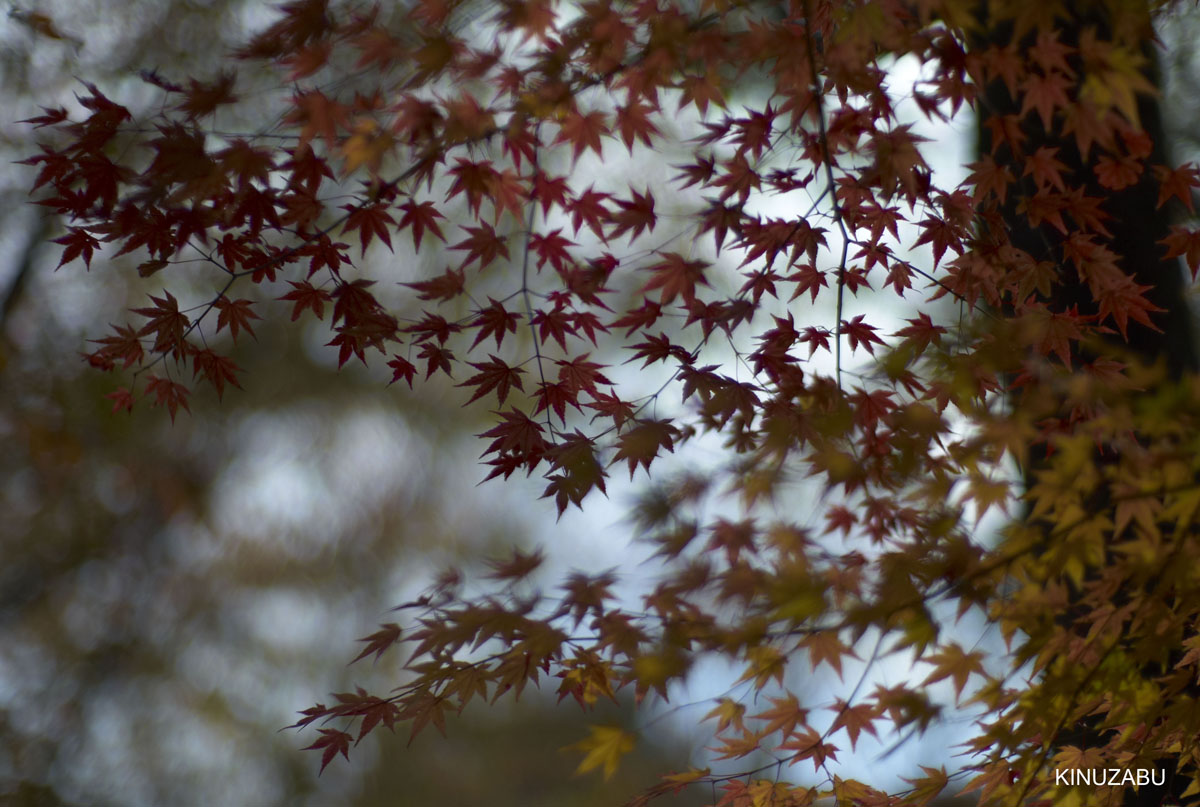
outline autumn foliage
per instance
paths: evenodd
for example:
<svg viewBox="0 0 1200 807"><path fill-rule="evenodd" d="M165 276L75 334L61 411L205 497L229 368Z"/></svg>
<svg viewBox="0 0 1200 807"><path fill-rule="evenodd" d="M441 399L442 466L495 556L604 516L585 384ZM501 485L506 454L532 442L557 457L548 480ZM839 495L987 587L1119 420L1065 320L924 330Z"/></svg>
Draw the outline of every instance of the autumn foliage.
<svg viewBox="0 0 1200 807"><path fill-rule="evenodd" d="M584 709L623 693L665 700L702 657L722 657L745 669L740 684L705 716L717 767L669 774L635 802L703 782L720 805L919 804L963 787L997 803L1119 804L1120 793L1054 783L1054 766L1146 767L1171 758L1197 794L1200 579L1187 559L1200 555L1200 386L1189 376L1171 378L1138 336L1162 330L1154 280L1113 246L1111 194L1153 182L1155 206L1176 223L1158 253L1200 269L1200 231L1191 220L1198 168L1161 163L1138 110L1156 91L1149 72L1152 17L1171 9L1131 0L1079 3L866 0L561 2L420 0L402 11L298 0L235 56L279 71L278 116L256 134L221 130L222 110L242 104L234 72L207 79L142 74L161 111L144 122L88 84L72 109L49 109L29 122L47 132L35 165L37 201L66 222L61 264L126 266L149 284L148 298L91 343L86 360L116 376L113 411L162 406L173 419L198 390L242 387L237 348L266 319L323 329L335 361L385 367L403 390L440 389L491 418L479 438L485 479L538 475L560 514L605 493L610 474L649 475L636 524L661 557L661 576L638 607L614 598L615 572L576 573L545 590L535 550L497 561L467 589L453 571L364 641L359 660L401 653L406 676L389 693L349 692L305 710L299 722L324 767L380 727L416 735L469 705L548 686ZM959 707L978 717L978 732L956 767L943 757L913 775L907 792L890 794L829 774L828 763L864 739L918 734ZM956 180L932 171L931 148L912 115L935 123L968 111L980 116L990 141ZM818 668L867 670L889 657L914 660L911 680L824 692L804 683ZM625 729L597 724L579 744L582 771L612 772L637 739ZM1004 636L1004 653L973 646L951 624L966 613L981 614ZM699 443L724 446L721 464L704 472L678 472L669 457ZM1086 717L1101 742L1085 749L1067 742ZM1039 253L1012 237L1015 220L1047 246ZM889 68L908 58L921 66L915 80ZM982 529L998 511L1012 517L997 534Z"/></svg>

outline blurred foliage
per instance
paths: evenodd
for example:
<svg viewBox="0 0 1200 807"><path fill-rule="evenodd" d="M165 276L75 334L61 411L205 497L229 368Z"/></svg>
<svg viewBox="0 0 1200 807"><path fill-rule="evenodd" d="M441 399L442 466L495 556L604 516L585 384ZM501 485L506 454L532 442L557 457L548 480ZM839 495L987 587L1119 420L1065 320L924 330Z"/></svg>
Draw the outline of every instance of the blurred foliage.
<svg viewBox="0 0 1200 807"><path fill-rule="evenodd" d="M86 334L98 331L96 299L133 300L140 294L98 263L89 275L53 273L57 250L40 247L58 225L19 203L30 176L14 168L0 178L7 204L0 216L0 299L5 302L0 332L0 642L0 805L377 804L615 804L649 783L646 772L672 767L664 758L635 761L604 786L597 777L571 778L571 759L549 769L544 761L583 732L579 713L530 697L520 708L479 725L454 723L448 740L430 736L408 749L402 736L345 766L332 765L320 779L297 734L277 730L295 720L295 710L330 691L396 674L384 664L345 665L357 651L348 638L368 633L442 565L534 532L535 525L510 512L496 486L475 489L469 510L460 491L478 481L471 414L428 395L416 396L354 367L334 375L335 356L316 332L299 339L264 325L236 357L253 382L218 406L214 396L200 397L173 426L162 412L115 417L103 399L112 382L80 360ZM269 10L263 3L174 1L40 4L59 39L14 14L0 32L0 90L15 119L69 98L80 74L104 84L137 109L140 69L155 66L174 79L211 71L227 47ZM10 162L35 150L29 129L7 122L0 131L0 148Z"/></svg>

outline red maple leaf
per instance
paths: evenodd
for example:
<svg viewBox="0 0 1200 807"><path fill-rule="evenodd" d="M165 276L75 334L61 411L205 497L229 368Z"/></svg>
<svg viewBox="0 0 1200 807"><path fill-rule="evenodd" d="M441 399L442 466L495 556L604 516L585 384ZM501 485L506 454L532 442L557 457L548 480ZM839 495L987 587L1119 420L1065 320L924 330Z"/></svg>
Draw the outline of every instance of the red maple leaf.
<svg viewBox="0 0 1200 807"><path fill-rule="evenodd" d="M499 404L503 404L511 388L523 390L522 382L520 376L526 372L518 367L511 367L494 355L489 354L490 361L485 363L470 362L471 366L480 372L456 386L463 387L476 387L475 391L467 403L469 404L495 390Z"/></svg>
<svg viewBox="0 0 1200 807"><path fill-rule="evenodd" d="M166 406L173 422L178 408L182 406L185 410L190 411L187 399L190 391L186 386L151 373L147 378L145 394L155 396L151 406Z"/></svg>
<svg viewBox="0 0 1200 807"><path fill-rule="evenodd" d="M399 229L412 228L412 234L415 248L419 250L424 232L428 231L444 242L446 240L436 220L444 217L432 202L427 201L418 203L411 199L398 206L404 212L398 225Z"/></svg>
<svg viewBox="0 0 1200 807"><path fill-rule="evenodd" d="M361 250L360 255L365 255L365 250L374 237L379 237L391 251L392 250L390 231L389 227L395 226L395 221L387 211L387 206L381 202L364 206L348 204L342 208L350 212L343 226L343 232L348 233L355 230L359 230Z"/></svg>
<svg viewBox="0 0 1200 807"><path fill-rule="evenodd" d="M636 238L645 230L653 230L657 220L655 212L655 198L648 188L644 195L635 191L631 191L633 199L629 201L617 199L616 203L621 210L609 214L609 219L615 226L610 238L618 238L629 232L632 238Z"/></svg>
<svg viewBox="0 0 1200 807"><path fill-rule="evenodd" d="M627 462L631 480L636 469L640 465L648 472L651 464L662 450L674 453L674 440L678 435L678 429L668 420L648 420L639 422L621 433L617 440L617 449L610 464L615 464L623 460Z"/></svg>
<svg viewBox="0 0 1200 807"><path fill-rule="evenodd" d="M219 399L223 398L223 393L226 382L240 389L242 385L237 381L236 372L241 369L228 357L220 355L209 349L204 349L193 352L193 376L202 375L213 386L217 393Z"/></svg>
<svg viewBox="0 0 1200 807"><path fill-rule="evenodd" d="M292 321L297 320L305 309L312 310L319 320L323 319L324 304L333 300L329 292L317 287L306 281L288 281L294 290L276 299L295 302L291 316Z"/></svg>
<svg viewBox="0 0 1200 807"><path fill-rule="evenodd" d="M380 626L380 630L358 640L366 643L366 647L350 663L356 662L374 653L376 662L386 650L399 641L402 632L400 626L394 623L389 623Z"/></svg>
<svg viewBox="0 0 1200 807"><path fill-rule="evenodd" d="M150 296L151 301L155 303L155 307L133 309L133 312L148 317L150 321L138 331L138 336L154 335L153 352L172 352L177 355L182 355L183 335L190 322L188 317L179 311L178 302L170 292L165 290L162 298Z"/></svg>
<svg viewBox="0 0 1200 807"><path fill-rule="evenodd" d="M252 301L246 299L230 300L226 297L221 297L214 304L218 311L218 320L216 330L218 333L227 326L235 343L238 336L239 331L243 329L253 337L254 333L249 320L260 319L259 315L251 310Z"/></svg>
<svg viewBox="0 0 1200 807"><path fill-rule="evenodd" d="M496 347L499 348L506 334L516 332L520 319L520 315L510 312L499 302L489 297L490 306L478 311L475 319L470 322L468 327L477 327L479 330L471 346L472 349L489 336L495 339Z"/></svg>
<svg viewBox="0 0 1200 807"><path fill-rule="evenodd" d="M352 735L336 729L318 729L321 736L311 745L301 750L322 750L322 756L321 773L338 753L342 754L344 758L348 759L348 751L350 744L354 739Z"/></svg>
<svg viewBox="0 0 1200 807"><path fill-rule="evenodd" d="M882 339L875 335L876 327L863 323L864 315L859 315L850 320L842 320L841 326L843 332L848 337L851 350L856 350L860 344L872 355L874 354L873 344L885 345Z"/></svg>
<svg viewBox="0 0 1200 807"><path fill-rule="evenodd" d="M660 290L660 305L665 305L673 301L677 296L682 297L685 302L690 303L695 300L695 289L696 285L709 286L708 281L704 277L704 270L710 265L703 261L689 261L677 253L671 252L662 254L662 261L647 269L655 274L643 287L642 292L646 293L656 289Z"/></svg>
<svg viewBox="0 0 1200 807"><path fill-rule="evenodd" d="M578 111L570 111L559 123L559 132L554 143L570 143L573 148L573 159L577 160L587 148L592 149L598 156L602 156L601 136L609 133L604 114L598 110L581 115Z"/></svg>

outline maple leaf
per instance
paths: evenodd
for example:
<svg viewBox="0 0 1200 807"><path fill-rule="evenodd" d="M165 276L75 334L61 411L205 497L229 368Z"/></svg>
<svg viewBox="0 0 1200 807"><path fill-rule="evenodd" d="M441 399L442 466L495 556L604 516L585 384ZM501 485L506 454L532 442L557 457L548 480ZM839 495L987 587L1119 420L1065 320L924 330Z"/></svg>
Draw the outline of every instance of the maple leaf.
<svg viewBox="0 0 1200 807"><path fill-rule="evenodd" d="M1023 101L1020 115L1025 116L1030 110L1036 110L1046 131L1051 130L1051 120L1056 110L1066 108L1070 102L1066 93L1071 81L1062 72L1052 72L1045 75L1031 75L1022 83Z"/></svg>
<svg viewBox="0 0 1200 807"><path fill-rule="evenodd" d="M635 331L642 330L656 323L663 313L661 305L646 299L639 308L630 310L612 322L610 327L619 328L627 328L626 337L632 335Z"/></svg>
<svg viewBox="0 0 1200 807"><path fill-rule="evenodd" d="M1007 165L996 162L992 155L982 155L979 160L968 165L971 171L966 180L967 184L974 187L974 197L977 202L987 194L993 194L1002 205L1006 200L1009 186L1016 180L1015 176Z"/></svg>
<svg viewBox="0 0 1200 807"><path fill-rule="evenodd" d="M745 705L729 698L722 698L718 700L718 705L704 716L702 720L718 719L716 733L722 733L731 726L739 731L745 731L743 720L746 709Z"/></svg>
<svg viewBox="0 0 1200 807"><path fill-rule="evenodd" d="M853 705L841 699L837 699L834 705L828 708L835 712L836 716L830 728L830 733L845 728L850 740L852 752L859 736L864 731L877 738L879 736L874 726L874 722L879 715L877 706L867 703Z"/></svg>
<svg viewBox="0 0 1200 807"><path fill-rule="evenodd" d="M305 310L311 310L319 320L323 320L324 305L328 302L332 302L333 298L330 293L305 281L288 281L294 290L276 299L295 302L291 316L292 321L296 321Z"/></svg>
<svg viewBox="0 0 1200 807"><path fill-rule="evenodd" d="M826 764L827 760L836 760L837 746L823 742L821 737L810 727L805 727L803 732L793 734L786 741L779 744L776 750L796 752L787 759L789 763L795 763L807 759L812 759L814 766L814 770L819 771Z"/></svg>
<svg viewBox="0 0 1200 807"><path fill-rule="evenodd" d="M646 367L659 361L665 361L669 358L674 358L684 364L690 364L693 360L692 354L680 346L673 343L666 334L661 332L658 336L643 334L647 338L646 342L627 346L628 349L636 352L628 361L634 361L640 358L645 360L642 366Z"/></svg>
<svg viewBox="0 0 1200 807"><path fill-rule="evenodd" d="M419 251L424 233L428 231L444 242L446 240L436 220L444 217L432 202L427 201L419 203L412 199L400 204L398 208L404 212L398 225L399 229L411 228L415 248Z"/></svg>
<svg viewBox="0 0 1200 807"><path fill-rule="evenodd" d="M802 707L794 694L788 692L784 698L769 697L772 708L751 716L753 719L767 721L760 733L765 736L779 731L785 737L793 734L797 726L806 724L807 720L808 710Z"/></svg>
<svg viewBox="0 0 1200 807"><path fill-rule="evenodd" d="M409 743L413 741L423 728L431 723L445 736L445 711L449 704L445 698L422 692L422 696L407 705L401 713L401 718L412 720Z"/></svg>
<svg viewBox="0 0 1200 807"><path fill-rule="evenodd" d="M761 750L761 736L757 733L753 732L748 729L743 729L740 737L732 738L727 736L719 737L724 743L721 747L708 749L718 754L717 760L742 758Z"/></svg>
<svg viewBox="0 0 1200 807"><path fill-rule="evenodd" d="M460 194L466 194L469 209L473 215L478 215L480 206L485 196L489 196L500 175L489 162L477 162L462 158L457 158L455 167L448 172L454 178L454 182L446 196L448 200Z"/></svg>
<svg viewBox="0 0 1200 807"><path fill-rule="evenodd" d="M710 104L725 108L725 95L720 86L720 76L713 72L709 72L704 75L684 75L680 83L681 94L678 106L680 110L688 104L694 104L702 116L706 114Z"/></svg>
<svg viewBox="0 0 1200 807"><path fill-rule="evenodd" d="M589 186L587 190L577 195L569 202L568 206L572 219L572 226L576 235L584 224L598 237L607 244L607 237L604 232L604 223L610 216L609 210L605 207L604 202L612 197L609 194L593 190L593 186Z"/></svg>
<svg viewBox="0 0 1200 807"><path fill-rule="evenodd" d="M571 261L567 248L577 243L559 235L561 228L557 228L549 233L535 233L529 236L529 249L538 255L537 268L541 269L548 261L557 272L564 272Z"/></svg>
<svg viewBox="0 0 1200 807"><path fill-rule="evenodd" d="M507 333L516 333L518 325L521 319L520 315L510 312L499 302L489 297L489 306L476 312L476 318L469 323L468 327L480 329L471 345L472 349L489 336L493 337L498 349Z"/></svg>
<svg viewBox="0 0 1200 807"><path fill-rule="evenodd" d="M576 774L580 775L602 767L605 780L611 778L618 768L621 758L633 750L636 740L636 736L616 726L591 726L589 737L565 748L584 752L585 756L576 770Z"/></svg>
<svg viewBox="0 0 1200 807"><path fill-rule="evenodd" d="M65 109L61 107L54 108L46 107L40 107L45 114L44 115L18 121L18 123L25 124L33 124L35 129L42 128L46 126L55 126L68 120L69 115Z"/></svg>
<svg viewBox="0 0 1200 807"><path fill-rule="evenodd" d="M534 314L531 323L537 330L539 340L544 344L550 339L555 340L563 350L567 351L566 338L569 333L573 335L572 324L572 315L564 310L560 309L549 311L540 308Z"/></svg>
<svg viewBox="0 0 1200 807"><path fill-rule="evenodd" d="M1200 228L1192 229L1178 225L1173 225L1170 234L1159 242L1167 247L1165 258L1183 256L1194 281L1200 271Z"/></svg>
<svg viewBox="0 0 1200 807"><path fill-rule="evenodd" d="M464 293L466 287L465 274L462 270L455 270L449 267L443 274L435 278L425 281L406 283L402 284L417 291L419 300L448 301Z"/></svg>
<svg viewBox="0 0 1200 807"><path fill-rule="evenodd" d="M461 264L461 268L468 266L477 258L480 262L480 269L485 268L498 257L509 258L509 252L504 237L497 234L493 227L485 222L481 222L479 227L467 226L463 228L469 235L469 237L452 246L451 249L467 251L468 255Z"/></svg>
<svg viewBox="0 0 1200 807"><path fill-rule="evenodd" d="M224 386L227 382L240 389L241 387L236 378L236 372L241 369L228 357L219 355L209 349L204 349L193 352L193 376L202 374L207 381L212 384L220 400L223 396Z"/></svg>
<svg viewBox="0 0 1200 807"><path fill-rule="evenodd" d="M1153 171L1155 178L1159 183L1159 191L1156 207L1160 208L1172 198L1178 198L1187 208L1189 212L1194 212L1193 189L1200 186L1200 171L1194 163L1189 162L1174 169L1161 165L1154 166Z"/></svg>
<svg viewBox="0 0 1200 807"><path fill-rule="evenodd" d="M1127 276L1122 276L1119 282L1107 285L1094 294L1099 305L1098 316L1100 320L1110 316L1114 320L1123 339L1128 339L1127 329L1128 321L1132 319L1146 327L1156 331L1162 331L1150 318L1149 314L1166 310L1149 302L1143 294L1153 287L1139 285Z"/></svg>
<svg viewBox="0 0 1200 807"><path fill-rule="evenodd" d="M570 390L575 393L582 392L594 393L597 384L612 385L611 381L600 372L605 366L598 363L588 361L590 354L586 353L569 360L560 360L556 361L559 371L559 380Z"/></svg>
<svg viewBox="0 0 1200 807"><path fill-rule="evenodd" d="M83 228L71 227L67 235L54 239L54 243L59 243L65 246L57 268L69 263L79 257L83 258L86 267L90 270L90 262L95 250L101 246L101 242Z"/></svg>
<svg viewBox="0 0 1200 807"><path fill-rule="evenodd" d="M417 367L403 357L398 356L394 356L388 363L389 368L393 369L393 376L390 383L394 383L403 378L408 384L411 390L413 379L417 371Z"/></svg>
<svg viewBox="0 0 1200 807"><path fill-rule="evenodd" d="M91 355L92 359L102 365L107 364L110 368L114 360L122 360L124 369L140 363L144 357L144 351L137 331L131 326L114 326L115 336L110 336L91 341L104 346Z"/></svg>
<svg viewBox="0 0 1200 807"><path fill-rule="evenodd" d="M216 331L219 332L227 326L235 343L241 328L254 337L253 331L249 320L261 318L250 309L254 302L246 299L230 300L226 297L221 297L214 304L218 311L218 320Z"/></svg>
<svg viewBox="0 0 1200 807"><path fill-rule="evenodd" d="M1065 192L1066 186L1061 173L1067 170L1067 166L1055 157L1060 149L1046 146L1038 148L1034 153L1026 158L1024 170L1022 176L1032 175L1036 184L1040 187L1049 185L1055 187L1059 190ZM1003 204L1006 185L996 194ZM1011 181L1011 172L1008 179Z"/></svg>
<svg viewBox="0 0 1200 807"><path fill-rule="evenodd" d="M582 410L578 403L578 394L567 384L561 381L557 383L543 382L539 384L538 390L535 394L536 405L534 415L547 410L553 411L558 418L565 423L566 417L566 407L571 406L582 412Z"/></svg>
<svg viewBox="0 0 1200 807"><path fill-rule="evenodd" d="M622 140L632 155L634 140L639 140L649 148L654 148L653 136L661 136L661 132L650 119L650 115L658 111L656 107L639 100L617 108L617 126L621 134Z"/></svg>
<svg viewBox="0 0 1200 807"><path fill-rule="evenodd" d="M873 344L886 344L874 333L879 329L863 322L865 315L859 315L850 320L843 320L841 324L842 330L848 338L852 352L860 345L866 349L869 354L874 355Z"/></svg>
<svg viewBox="0 0 1200 807"><path fill-rule="evenodd" d="M670 421L656 420L654 421L638 421L636 425L623 431L617 439L617 449L611 462L612 465L624 459L627 463L631 480L639 463L648 473L650 465L662 449L674 453L674 440L678 435L678 430Z"/></svg>
<svg viewBox="0 0 1200 807"><path fill-rule="evenodd" d="M962 248L961 230L955 223L951 222L940 216L930 216L921 222L922 233L914 243L915 247L926 243L930 244L933 252L935 266L940 263L948 248L960 253Z"/></svg>
<svg viewBox="0 0 1200 807"><path fill-rule="evenodd" d="M631 233L631 238L636 238L645 230L653 230L657 220L655 213L655 198L648 188L644 195L631 190L632 199L628 201L617 199L616 203L620 210L609 214L609 219L616 226L610 234L609 238L619 238L626 233Z"/></svg>
<svg viewBox="0 0 1200 807"><path fill-rule="evenodd" d="M190 121L210 115L220 106L235 103L238 99L233 90L236 83L236 74L232 71L225 71L214 81L205 83L189 79L189 87L184 92L185 99L177 108L185 114Z"/></svg>
<svg viewBox="0 0 1200 807"><path fill-rule="evenodd" d="M529 197L540 204L544 216L548 216L551 209L555 207L565 210L568 206L569 188L566 176L549 176L540 172L534 176Z"/></svg>
<svg viewBox="0 0 1200 807"><path fill-rule="evenodd" d="M151 301L155 303L155 307L133 309L133 312L149 318L149 322L138 331L138 336L154 335L153 352L171 352L177 355L182 353L183 335L190 322L187 316L178 310L178 302L170 292L164 290L163 297L150 296Z"/></svg>
<svg viewBox="0 0 1200 807"><path fill-rule="evenodd" d="M452 377L455 358L453 352L447 349L426 341L421 347L418 357L426 362L426 380L432 377L435 372L442 372Z"/></svg>
<svg viewBox="0 0 1200 807"><path fill-rule="evenodd" d="M970 675L974 674L983 675L984 671L982 664L983 655L980 651L965 652L961 646L952 642L943 646L938 652L925 656L923 660L935 666L922 685L927 685L948 678L953 678L956 697L961 696L962 691Z"/></svg>
<svg viewBox="0 0 1200 807"><path fill-rule="evenodd" d="M313 744L301 750L322 750L321 773L338 753L342 754L344 758L348 759L348 750L354 738L346 732L334 729L318 729L321 736Z"/></svg>
<svg viewBox="0 0 1200 807"><path fill-rule="evenodd" d="M827 663L833 668L840 678L842 674L842 657L858 658L852 649L841 641L836 631L817 631L807 636L799 644L808 651L811 667L814 671L820 663Z"/></svg>
<svg viewBox="0 0 1200 807"><path fill-rule="evenodd" d="M543 498L554 496L560 518L570 503L581 509L583 500L594 488L606 495L606 474L596 454L595 441L578 430L565 436L546 454L554 471L545 476L549 483L543 492ZM575 613L577 627L588 608L602 614L601 601L608 596L607 588L613 581L612 575L602 575L594 580L576 576L566 587L570 594L561 607Z"/></svg>
<svg viewBox="0 0 1200 807"><path fill-rule="evenodd" d="M493 570L486 576L491 579L510 583L525 579L540 567L544 561L544 556L539 549L527 554L515 548L508 558L491 560L486 564Z"/></svg>
<svg viewBox="0 0 1200 807"><path fill-rule="evenodd" d="M1094 173L1102 186L1115 191L1128 187L1137 183L1143 167L1139 161L1132 160L1126 157L1114 160L1106 155L1101 157L1093 166Z"/></svg>
<svg viewBox="0 0 1200 807"><path fill-rule="evenodd" d="M658 289L660 293L659 305L669 304L678 296L688 303L695 301L695 289L696 285L709 286L708 281L704 277L704 271L710 265L703 261L687 261L683 256L673 252L662 254L662 261L648 268L654 275L643 287L642 292L646 293Z"/></svg>
<svg viewBox="0 0 1200 807"><path fill-rule="evenodd" d="M104 397L113 401L113 406L111 412L114 414L123 410L132 412L134 401L133 394L127 387L121 387L113 392L106 394Z"/></svg>
<svg viewBox="0 0 1200 807"><path fill-rule="evenodd" d="M499 404L503 404L511 388L523 389L520 377L525 371L520 368L511 367L494 355L489 354L490 362L470 364L480 372L456 386L477 387L467 404L471 403L495 390Z"/></svg>
<svg viewBox="0 0 1200 807"><path fill-rule="evenodd" d="M348 204L341 207L349 212L343 227L343 233L348 233L355 230L359 230L361 251L360 255L365 256L365 250L373 238L377 237L384 242L388 249L392 250L391 237L389 227L395 225L395 221L387 211L387 207L383 202L364 206Z"/></svg>
<svg viewBox="0 0 1200 807"><path fill-rule="evenodd" d="M183 385L166 378L151 374L146 377L145 395L154 395L152 406L166 406L173 422L178 408L181 406L190 413L187 397L190 393L189 389Z"/></svg>
<svg viewBox="0 0 1200 807"><path fill-rule="evenodd" d="M1078 341L1084 336L1080 327L1082 319L1075 307L1066 312L1051 312L1042 307L1036 307L1027 316L1030 327L1028 333L1038 351L1044 355L1055 354L1069 369L1072 365L1072 343Z"/></svg>
<svg viewBox="0 0 1200 807"><path fill-rule="evenodd" d="M920 354L931 344L937 345L941 343L941 336L947 332L946 328L936 325L928 314L919 312L916 318L907 319L909 326L899 330L894 334L908 340L914 347L915 353Z"/></svg>
<svg viewBox="0 0 1200 807"><path fill-rule="evenodd" d="M314 137L319 135L324 139L327 148L333 149L336 142L338 129L348 127L347 109L345 105L329 98L322 92L315 90L308 90L295 95L292 100L293 111L287 117L287 123L302 124L303 127L299 137L299 143L301 147L307 146Z"/></svg>
<svg viewBox="0 0 1200 807"><path fill-rule="evenodd" d="M621 400L614 394L596 391L592 393L594 401L583 405L587 407L593 409L598 413L595 417L608 417L612 419L616 428L620 429L625 423L634 417L634 407L630 402Z"/></svg>
<svg viewBox="0 0 1200 807"><path fill-rule="evenodd" d="M543 427L524 413L514 409L498 413L503 422L484 432L478 436L495 438L485 451L484 456L495 452L516 454L525 459L539 459L548 446L543 436Z"/></svg>
<svg viewBox="0 0 1200 807"><path fill-rule="evenodd" d="M922 765L921 769L926 773L925 777L903 780L913 785L913 789L910 797L915 807L923 807L931 803L945 788L949 780L948 774L944 768L933 768Z"/></svg>
<svg viewBox="0 0 1200 807"><path fill-rule="evenodd" d="M366 647L350 663L356 662L373 653L377 662L385 651L400 640L402 632L400 626L394 623L388 623L380 626L380 630L358 640L366 643Z"/></svg>
<svg viewBox="0 0 1200 807"><path fill-rule="evenodd" d="M577 160L585 150L591 148L598 156L603 157L601 136L608 133L608 127L603 113L597 110L590 112L585 115L573 110L569 112L559 123L559 132L554 143L570 143L573 148L573 160Z"/></svg>
<svg viewBox="0 0 1200 807"><path fill-rule="evenodd" d="M716 161L711 155L700 155L695 163L672 166L679 169L683 172L672 179L687 180L681 187L685 189L697 184L705 186L711 183L716 171Z"/></svg>

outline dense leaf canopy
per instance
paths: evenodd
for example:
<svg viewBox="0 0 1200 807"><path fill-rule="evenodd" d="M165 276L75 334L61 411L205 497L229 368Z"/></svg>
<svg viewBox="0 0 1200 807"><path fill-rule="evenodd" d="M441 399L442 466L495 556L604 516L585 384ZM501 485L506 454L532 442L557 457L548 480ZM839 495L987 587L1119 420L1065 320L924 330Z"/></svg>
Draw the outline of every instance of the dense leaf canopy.
<svg viewBox="0 0 1200 807"><path fill-rule="evenodd" d="M337 362L386 366L400 395L433 395L478 412L485 479L540 475L559 515L605 495L612 474L650 477L635 523L661 559L660 575L636 604L615 597L618 572L589 570L546 581L538 550L516 550L470 580L452 569L364 641L360 658L403 654L404 676L379 695L358 688L306 709L299 723L323 770L381 726L416 736L465 708L547 685L586 710L627 690L639 701L669 698L703 659L726 659L743 674L706 717L713 765L670 775L634 802L704 784L720 805L923 804L960 784L997 803L1114 804L1122 789L1056 782L1056 768L1148 768L1173 759L1182 778L1197 776L1196 577L1200 392L1180 330L1181 266L1200 269L1200 231L1190 219L1200 170L1168 161L1154 109L1153 23L1173 8L1134 0L1063 2L651 0L573 4L528 0L478 4L423 0L401 9L298 0L236 52L236 61L286 77L286 91L242 98L233 63L213 78L141 74L158 110L142 121L95 84L84 84L72 108L49 108L29 122L46 133L33 164L38 203L64 218L62 264L116 264L145 281L148 297L92 342L87 361L115 377L113 412L160 406L174 421L199 394L225 395L254 383L237 354L266 322L321 332ZM958 713L979 721L960 767L933 760L893 795L833 774L829 765L868 736L902 740ZM626 727L597 723L577 745L580 771L611 775L638 740ZM938 171L936 130L977 115L983 148L961 171ZM1130 204L1171 223L1148 262L1134 257L1120 220ZM949 624L970 614L998 627L1003 648L962 636ZM253 104L266 111L259 131L227 131L221 117ZM885 685L870 672L893 658L913 667L910 679ZM824 668L847 680L834 693L808 684ZM1070 743L1086 722L1090 748Z"/></svg>

